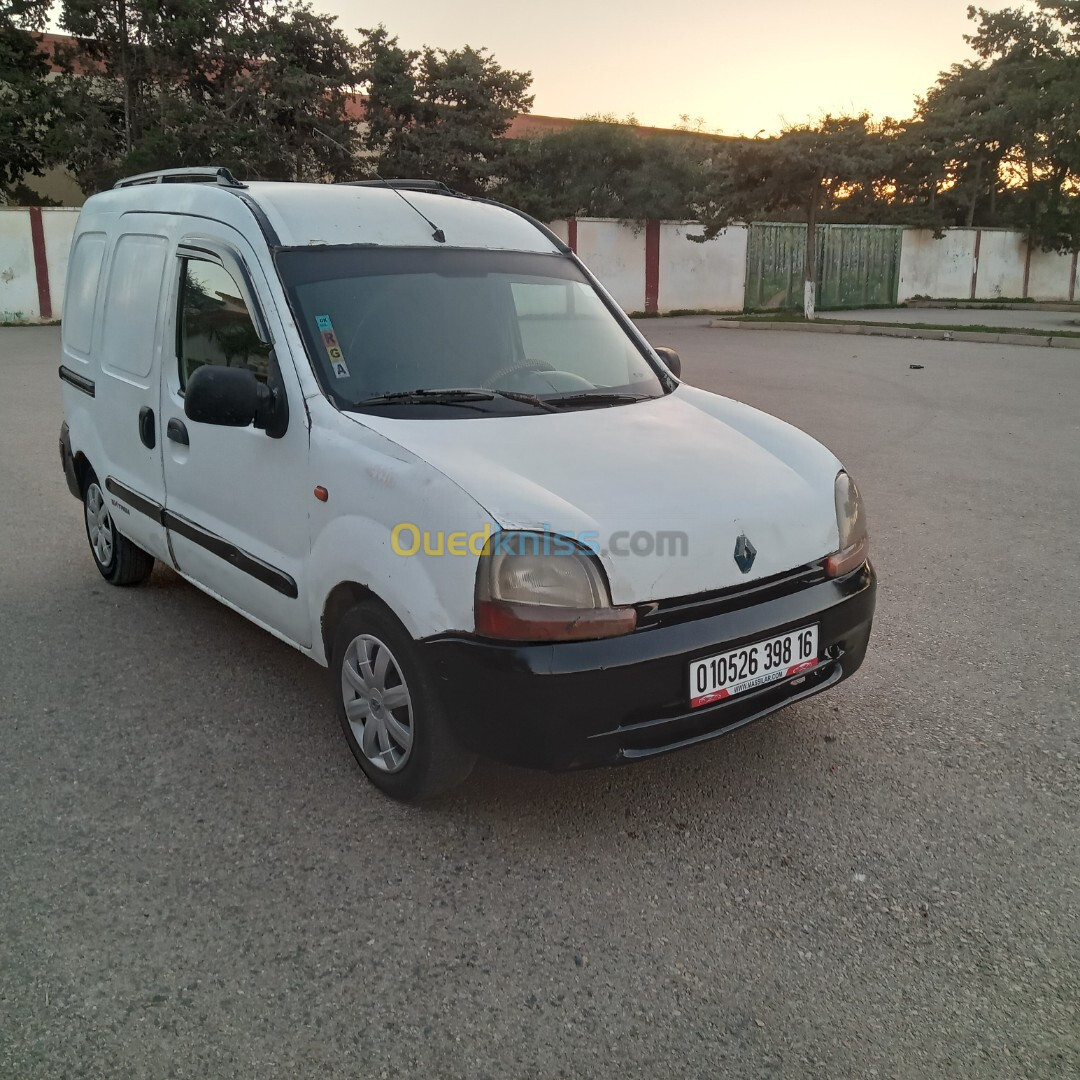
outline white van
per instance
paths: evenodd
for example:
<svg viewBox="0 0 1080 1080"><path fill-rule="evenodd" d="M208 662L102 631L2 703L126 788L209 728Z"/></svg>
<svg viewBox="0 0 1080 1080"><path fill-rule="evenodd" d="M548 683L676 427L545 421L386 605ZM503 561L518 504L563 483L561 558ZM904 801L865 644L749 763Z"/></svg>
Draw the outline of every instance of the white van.
<svg viewBox="0 0 1080 1080"><path fill-rule="evenodd" d="M345 737L367 776L388 795L413 801L446 789L467 775L477 754L552 770L630 761L701 742L839 683L859 668L868 644L876 593L864 512L855 485L829 450L774 417L680 382L678 356L650 346L574 254L549 229L517 211L422 181L329 186L238 182L222 169L137 176L86 202L74 234L63 319L61 459L72 493L83 502L92 556L106 581L126 586L146 580L156 560L328 668Z"/></svg>

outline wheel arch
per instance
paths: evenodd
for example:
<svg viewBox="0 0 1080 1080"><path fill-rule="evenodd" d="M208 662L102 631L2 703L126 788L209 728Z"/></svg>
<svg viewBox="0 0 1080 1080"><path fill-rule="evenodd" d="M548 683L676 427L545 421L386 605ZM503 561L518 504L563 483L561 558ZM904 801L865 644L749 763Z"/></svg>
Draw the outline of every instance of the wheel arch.
<svg viewBox="0 0 1080 1080"><path fill-rule="evenodd" d="M72 457L72 465L80 493L85 490L87 476L94 471L89 460L81 450L74 453Z"/></svg>
<svg viewBox="0 0 1080 1080"><path fill-rule="evenodd" d="M358 582L347 580L338 583L329 593L324 602L320 619L320 634L325 659L328 667L331 661L334 634L341 619L351 608L364 601L375 600L385 607L385 603L368 587Z"/></svg>

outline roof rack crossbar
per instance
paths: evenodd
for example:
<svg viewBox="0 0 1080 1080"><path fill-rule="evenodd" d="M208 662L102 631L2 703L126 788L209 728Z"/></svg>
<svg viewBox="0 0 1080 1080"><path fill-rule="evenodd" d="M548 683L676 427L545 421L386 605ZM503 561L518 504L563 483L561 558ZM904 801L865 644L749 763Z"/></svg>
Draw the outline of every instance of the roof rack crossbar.
<svg viewBox="0 0 1080 1080"><path fill-rule="evenodd" d="M114 183L114 189L166 183L215 183L221 186L232 188L245 188L245 184L235 178L228 169L211 166L205 167L193 167L158 170L124 178Z"/></svg>

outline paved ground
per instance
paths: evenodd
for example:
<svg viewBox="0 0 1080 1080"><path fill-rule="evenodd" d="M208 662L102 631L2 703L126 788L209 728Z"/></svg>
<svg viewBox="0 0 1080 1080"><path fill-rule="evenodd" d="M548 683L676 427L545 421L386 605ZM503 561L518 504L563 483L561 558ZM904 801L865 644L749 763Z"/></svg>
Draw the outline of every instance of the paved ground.
<svg viewBox="0 0 1080 1080"><path fill-rule="evenodd" d="M822 318L847 320L859 322L916 323L946 327L975 325L999 328L1023 328L1040 330L1080 332L1080 311L1017 310L1013 309L893 308L820 312Z"/></svg>
<svg viewBox="0 0 1080 1080"><path fill-rule="evenodd" d="M1080 738L1077 693L1080 367L1075 352L764 332L733 336L691 319L646 322L649 335L682 351L689 380L775 411L830 443L855 472L869 501L881 588L872 652L861 674L837 690L706 747L633 768L554 776L483 765L459 794L422 810L397 807L364 784L338 730L320 669L162 570L142 590L113 590L97 577L57 459L57 330L0 330L0 1077L523 1077L1070 1078L1080 1074Z"/></svg>

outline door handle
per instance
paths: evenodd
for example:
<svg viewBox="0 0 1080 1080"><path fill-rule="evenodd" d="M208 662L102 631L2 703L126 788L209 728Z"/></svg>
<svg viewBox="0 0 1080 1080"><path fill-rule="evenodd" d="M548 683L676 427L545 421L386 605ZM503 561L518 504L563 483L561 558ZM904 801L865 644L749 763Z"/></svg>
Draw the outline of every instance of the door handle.
<svg viewBox="0 0 1080 1080"><path fill-rule="evenodd" d="M179 419L174 417L168 421L166 434L168 439L182 445L189 446L189 441L188 432L185 424Z"/></svg>
<svg viewBox="0 0 1080 1080"><path fill-rule="evenodd" d="M140 407L138 422L140 439L147 448L153 449L156 444L155 418L153 409L148 406Z"/></svg>

